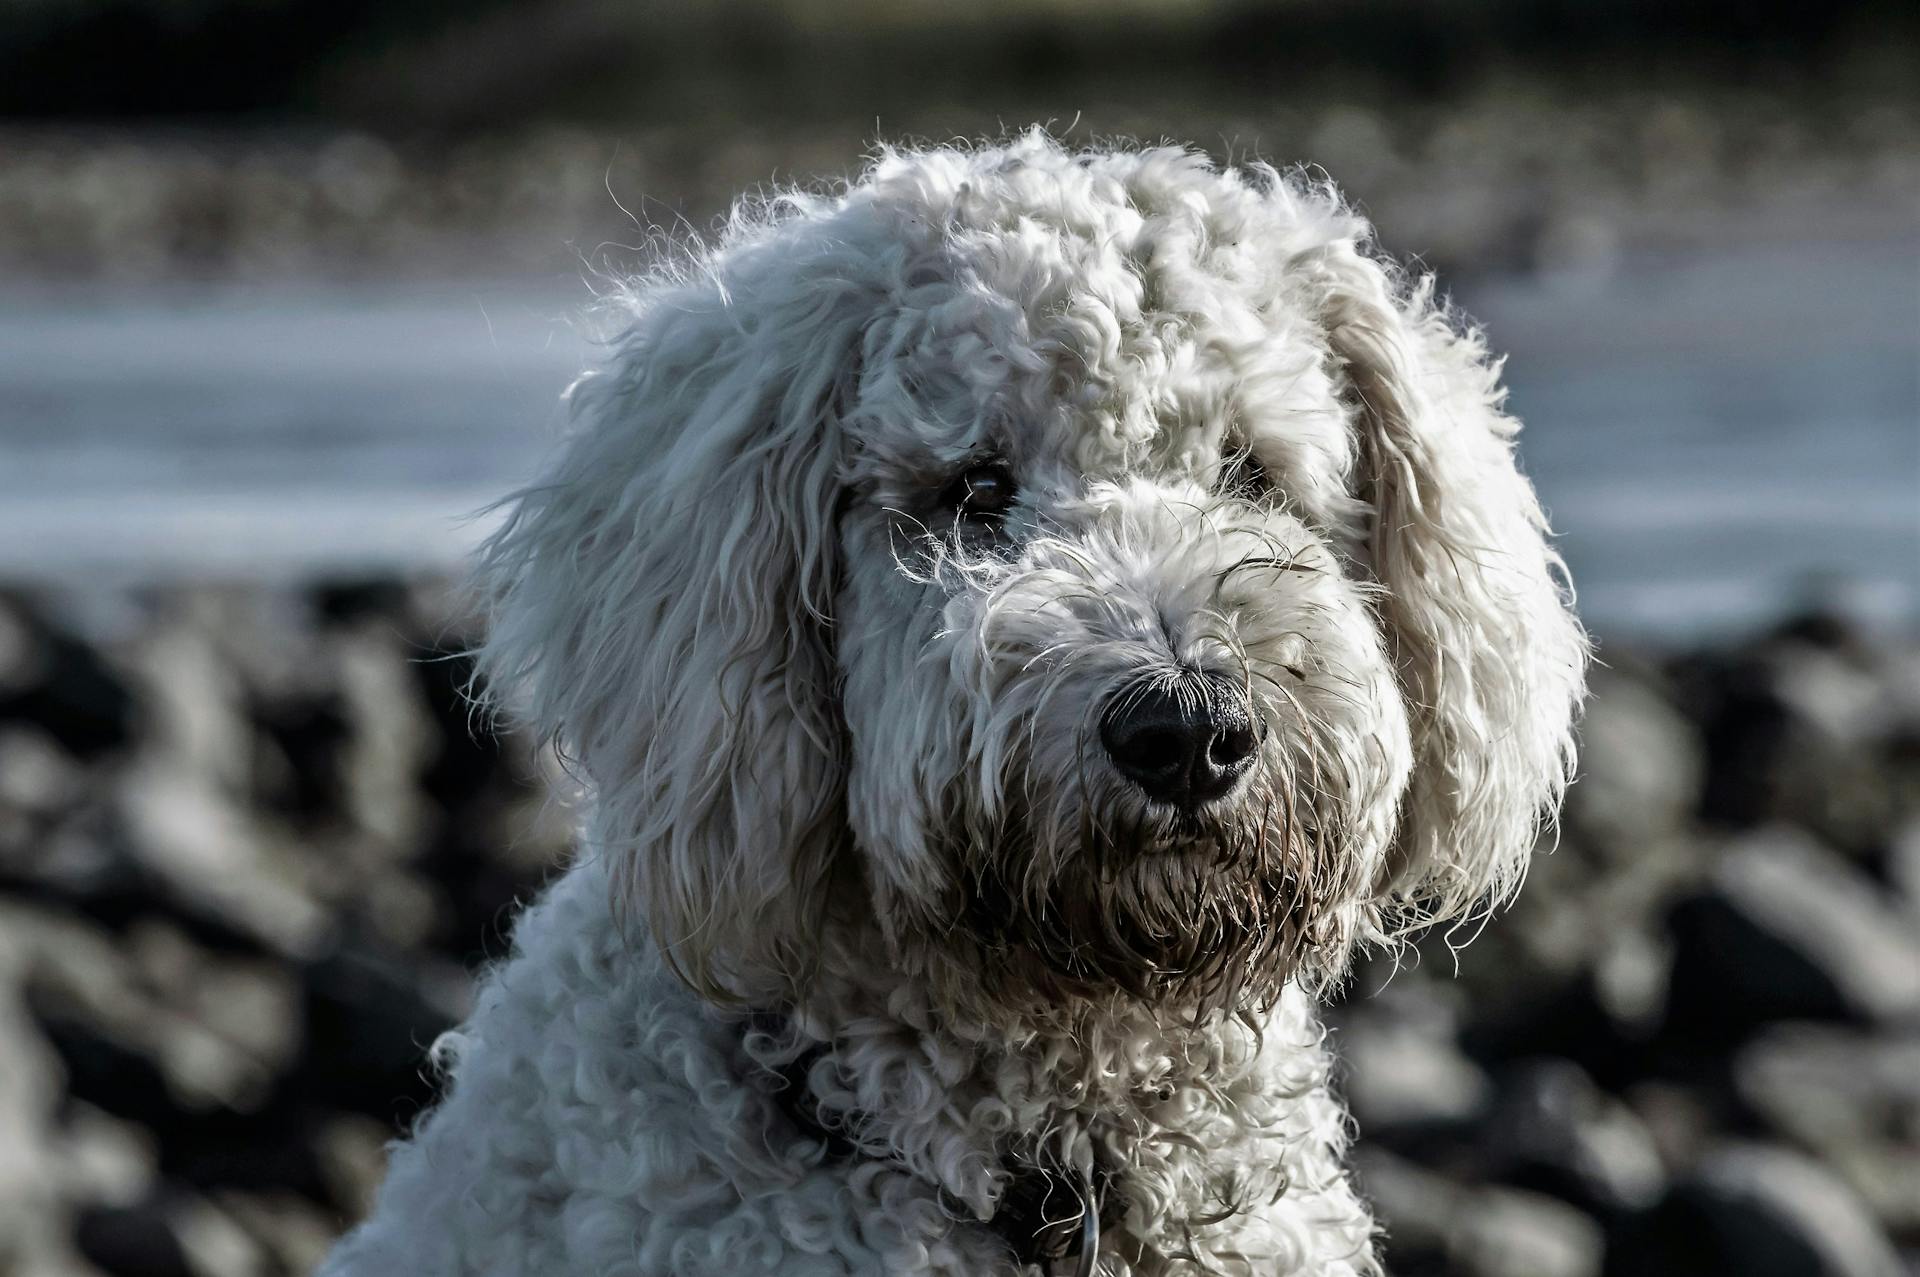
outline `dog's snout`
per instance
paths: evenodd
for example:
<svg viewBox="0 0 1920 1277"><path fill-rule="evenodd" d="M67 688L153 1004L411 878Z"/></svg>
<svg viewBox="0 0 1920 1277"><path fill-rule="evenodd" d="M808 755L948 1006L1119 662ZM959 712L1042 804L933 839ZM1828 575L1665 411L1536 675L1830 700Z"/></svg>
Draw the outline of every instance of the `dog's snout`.
<svg viewBox="0 0 1920 1277"><path fill-rule="evenodd" d="M1223 679L1207 676L1149 688L1129 690L1116 697L1101 719L1101 740L1117 769L1153 799L1190 812L1228 792L1250 764L1258 746L1258 735L1242 694Z"/></svg>

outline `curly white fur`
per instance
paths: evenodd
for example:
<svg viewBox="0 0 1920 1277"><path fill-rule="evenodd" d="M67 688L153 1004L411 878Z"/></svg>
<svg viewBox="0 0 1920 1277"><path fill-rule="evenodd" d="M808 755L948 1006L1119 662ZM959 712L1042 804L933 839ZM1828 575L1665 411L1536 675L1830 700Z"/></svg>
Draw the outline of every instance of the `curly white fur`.
<svg viewBox="0 0 1920 1277"><path fill-rule="evenodd" d="M481 562L496 609L481 668L517 712L572 759L592 792L581 860L521 921L470 1022L440 1045L450 1093L394 1158L376 1213L335 1251L323 1274L981 1274L1019 1271L995 1219L1023 1166L1097 1168L1112 1211L1098 1254L1104 1273L1376 1273L1372 1222L1342 1169L1346 1131L1311 998L1345 970L1351 950L1506 899L1565 783L1586 655L1483 343L1371 252L1368 227L1326 187L1261 166L1223 170L1182 149L1068 151L1037 131L1003 146L885 152L847 189L743 206L713 249L624 289L612 359L571 393L577 427L548 476L518 496ZM1196 817L1151 801L1106 759L1095 726L1103 706L1204 670L1239 691L1261 732L1248 775ZM991 459L1019 488L1003 517L982 520L947 509L956 476Z"/></svg>

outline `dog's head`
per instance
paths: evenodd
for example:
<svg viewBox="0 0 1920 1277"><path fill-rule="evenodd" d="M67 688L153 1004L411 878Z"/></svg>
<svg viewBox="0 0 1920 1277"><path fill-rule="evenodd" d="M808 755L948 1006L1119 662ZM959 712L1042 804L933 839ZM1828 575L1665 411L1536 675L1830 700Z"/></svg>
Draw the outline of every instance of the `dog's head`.
<svg viewBox="0 0 1920 1277"><path fill-rule="evenodd" d="M860 181L835 196L792 196L740 217L710 252L632 287L610 365L574 388L575 432L545 480L521 494L482 559L496 612L481 667L579 766L594 789L596 850L616 857L669 958L698 988L747 997L805 967L821 935L856 911L876 915L901 961L932 962L1003 998L1267 999L1293 974L1337 975L1353 942L1504 899L1566 780L1586 654L1483 346L1369 252L1367 227L1329 191L1263 167L1223 171L1179 149L1072 154L1037 133L1000 149L886 152Z"/></svg>

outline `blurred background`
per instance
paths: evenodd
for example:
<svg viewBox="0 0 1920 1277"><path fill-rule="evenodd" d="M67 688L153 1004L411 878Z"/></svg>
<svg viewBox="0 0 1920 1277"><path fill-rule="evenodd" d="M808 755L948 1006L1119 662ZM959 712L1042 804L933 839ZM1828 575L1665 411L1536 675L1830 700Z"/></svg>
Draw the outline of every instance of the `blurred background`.
<svg viewBox="0 0 1920 1277"><path fill-rule="evenodd" d="M559 426L558 391L593 351L580 317L598 280L711 223L736 191L847 174L875 139L976 137L1043 121L1066 139L1187 140L1220 157L1323 165L1377 221L1388 249L1429 265L1506 352L1525 461L1551 511L1601 650L1580 784L1520 903L1456 957L1441 936L1396 973L1364 968L1333 1023L1362 1137L1356 1159L1402 1277L1920 1274L1920 11L1907 4L1692 0L980 0L738 0L700 5L580 0L11 0L0 5L0 1274L228 1277L303 1273L366 1205L388 1141L432 1099L423 1048L463 1013L475 965L501 955L513 908L564 860L566 818L543 801L544 761L473 729L458 694L471 627L453 584L489 501L529 475Z"/></svg>

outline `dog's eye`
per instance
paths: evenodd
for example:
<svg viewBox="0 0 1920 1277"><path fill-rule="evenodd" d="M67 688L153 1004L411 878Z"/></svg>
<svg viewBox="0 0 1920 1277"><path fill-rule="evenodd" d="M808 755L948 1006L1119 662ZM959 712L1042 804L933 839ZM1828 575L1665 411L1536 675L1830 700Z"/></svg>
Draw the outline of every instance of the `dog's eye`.
<svg viewBox="0 0 1920 1277"><path fill-rule="evenodd" d="M1223 495L1251 502L1264 504L1272 494L1273 487L1270 477L1248 449L1243 448L1225 457L1216 489Z"/></svg>
<svg viewBox="0 0 1920 1277"><path fill-rule="evenodd" d="M993 461L974 465L957 476L939 495L940 508L955 511L960 517L982 519L1002 517L1012 505L1017 495L1017 486L1010 468L1001 462Z"/></svg>

